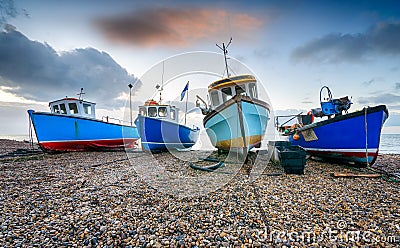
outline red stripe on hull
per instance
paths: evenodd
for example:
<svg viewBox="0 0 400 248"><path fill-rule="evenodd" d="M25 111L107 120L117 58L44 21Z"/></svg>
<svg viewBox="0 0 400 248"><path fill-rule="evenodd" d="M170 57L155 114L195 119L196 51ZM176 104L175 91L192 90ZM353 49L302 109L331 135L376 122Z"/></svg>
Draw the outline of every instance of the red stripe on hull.
<svg viewBox="0 0 400 248"><path fill-rule="evenodd" d="M366 153L364 152L355 152L335 151L322 151L308 150L306 149L308 154L316 156L332 158L343 158L343 160L358 162L361 162L361 160L366 159ZM376 160L378 155L378 151L376 152L368 152L368 158L372 158L372 161L370 162L371 166Z"/></svg>
<svg viewBox="0 0 400 248"><path fill-rule="evenodd" d="M79 141L71 141L49 142L39 142L39 144L44 150L51 151L82 151L105 150L121 149L128 148L134 148L136 139L115 139L113 140L101 140Z"/></svg>

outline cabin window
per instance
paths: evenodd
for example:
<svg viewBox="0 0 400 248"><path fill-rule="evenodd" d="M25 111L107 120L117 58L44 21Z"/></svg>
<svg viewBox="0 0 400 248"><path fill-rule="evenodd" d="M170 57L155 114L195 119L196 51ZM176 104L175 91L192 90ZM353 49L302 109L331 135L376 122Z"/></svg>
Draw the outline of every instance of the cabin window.
<svg viewBox="0 0 400 248"><path fill-rule="evenodd" d="M170 118L173 120L175 120L176 117L174 116L176 116L175 109L170 109Z"/></svg>
<svg viewBox="0 0 400 248"><path fill-rule="evenodd" d="M223 102L224 102L232 98L232 89L229 87L225 87L227 88L224 88L221 90L222 94Z"/></svg>
<svg viewBox="0 0 400 248"><path fill-rule="evenodd" d="M236 85L235 88L236 95L240 95L238 94L242 95L246 95L246 92L244 88L241 87L243 86Z"/></svg>
<svg viewBox="0 0 400 248"><path fill-rule="evenodd" d="M167 115L167 111L166 107L159 107L158 110L158 116L161 117L166 117Z"/></svg>
<svg viewBox="0 0 400 248"><path fill-rule="evenodd" d="M156 117L157 115L157 108L155 107L149 107L148 109L148 113L149 117Z"/></svg>
<svg viewBox="0 0 400 248"><path fill-rule="evenodd" d="M147 116L147 112L145 107L141 107L143 108L139 108L139 114L143 116Z"/></svg>
<svg viewBox="0 0 400 248"><path fill-rule="evenodd" d="M60 104L60 113L62 114L66 114L67 113L66 109L65 104Z"/></svg>
<svg viewBox="0 0 400 248"><path fill-rule="evenodd" d="M78 114L78 111L76 103L69 103L68 105L70 112L70 114Z"/></svg>
<svg viewBox="0 0 400 248"><path fill-rule="evenodd" d="M253 98L257 98L257 93L256 84L254 83L250 83L249 85L248 83L250 97Z"/></svg>
<svg viewBox="0 0 400 248"><path fill-rule="evenodd" d="M86 104L84 103L83 105L84 113L88 115L89 115L93 114L91 112L92 108L91 110L91 105L90 104Z"/></svg>
<svg viewBox="0 0 400 248"><path fill-rule="evenodd" d="M59 106L58 105L54 105L53 108L53 113L60 113Z"/></svg>
<svg viewBox="0 0 400 248"><path fill-rule="evenodd" d="M213 106L215 106L219 105L219 100L218 91L213 91L210 93L211 99Z"/></svg>

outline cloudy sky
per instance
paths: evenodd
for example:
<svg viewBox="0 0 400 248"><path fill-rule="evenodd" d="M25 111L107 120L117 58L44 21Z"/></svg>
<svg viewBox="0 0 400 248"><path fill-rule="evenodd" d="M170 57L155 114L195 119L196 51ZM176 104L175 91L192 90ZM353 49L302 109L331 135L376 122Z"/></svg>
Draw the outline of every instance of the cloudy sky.
<svg viewBox="0 0 400 248"><path fill-rule="evenodd" d="M0 0L0 135L27 133L27 109L47 110L47 102L67 96L75 96L81 87L85 88L86 99L97 102L98 114L120 114L125 106L128 89L127 84L137 82L134 88L135 102L139 103L154 94L153 86L146 88L149 84L143 78L162 61L173 56L195 52L220 52L215 44L227 43L232 36L229 56L241 62L255 74L268 94L275 111L279 113L299 113L319 106L319 90L324 85L330 86L334 97L351 96L354 103L352 110L385 103L389 108L390 116L383 131L400 133L400 4L396 1L274 1L239 1L145 1L123 0L112 1L94 0L81 1L25 0ZM186 77L185 81L170 88L166 95L171 101L177 99L186 82ZM209 82L202 78L202 86L199 79L196 86L206 88ZM161 67L157 66L157 79L151 80L160 82ZM188 59L184 63L190 64L192 60Z"/></svg>

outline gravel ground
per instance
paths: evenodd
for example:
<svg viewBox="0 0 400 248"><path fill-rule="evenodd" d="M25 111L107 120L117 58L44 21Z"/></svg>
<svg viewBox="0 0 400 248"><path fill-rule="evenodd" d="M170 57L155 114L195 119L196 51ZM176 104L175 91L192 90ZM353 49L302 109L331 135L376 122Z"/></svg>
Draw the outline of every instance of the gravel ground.
<svg viewBox="0 0 400 248"><path fill-rule="evenodd" d="M260 156L255 166L260 173L248 174L243 166L229 161L214 173L194 170L189 167L189 161L208 155L203 152L183 152L177 157L166 153L153 155L140 152L128 153L129 161L125 152L88 152L32 155L33 156L0 158L0 247L201 247L400 247L400 236L399 183L390 182L381 178L333 178L332 172L358 172L351 168L338 164L329 164L311 160L307 161L305 175L286 175L278 164L267 163L268 159ZM396 172L400 172L400 155L380 155L374 168ZM28 148L29 144L14 141L0 140L0 155L13 151L18 148Z"/></svg>

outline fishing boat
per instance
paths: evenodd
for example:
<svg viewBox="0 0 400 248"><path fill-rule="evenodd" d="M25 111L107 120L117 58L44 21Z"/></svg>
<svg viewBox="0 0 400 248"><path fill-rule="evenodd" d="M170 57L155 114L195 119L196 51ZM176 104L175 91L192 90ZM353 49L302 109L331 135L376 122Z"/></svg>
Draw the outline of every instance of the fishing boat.
<svg viewBox="0 0 400 248"><path fill-rule="evenodd" d="M103 120L96 119L95 110L96 103L83 100L83 88L82 88L78 99L66 97L49 103L50 112L39 112L32 110L27 110L36 135L40 147L45 151L77 151L100 150L108 150L128 148L134 148L136 142L139 138L138 132L135 126L116 123L111 123L111 118L107 117Z"/></svg>
<svg viewBox="0 0 400 248"><path fill-rule="evenodd" d="M218 152L229 151L239 154L245 158L249 150L255 147L259 147L266 131L270 113L270 105L258 98L257 81L253 75L246 75L230 76L226 60L227 48L231 42L230 41L226 47L224 42L221 48L224 53L227 77L216 81L212 83L208 86L208 95L209 102L208 104L198 96L198 100L203 102L202 112L204 115L203 123L209 138L213 146L217 148ZM200 102L196 105L200 107Z"/></svg>
<svg viewBox="0 0 400 248"><path fill-rule="evenodd" d="M144 105L139 106L139 113L135 123L138 128L141 139L142 150L146 151L155 152L188 149L194 145L198 139L200 130L197 126L190 127L186 125L186 116L187 108L185 112L185 124L179 124L179 109L176 107L169 104L163 104L162 102L161 93L163 89L161 85L160 92L160 98L159 102L152 99L146 101ZM189 82L188 81L181 95L181 101L183 97L186 93L186 105L187 107L188 92L187 94Z"/></svg>
<svg viewBox="0 0 400 248"><path fill-rule="evenodd" d="M349 113L348 110L352 104L348 97L344 97L337 99L333 99L330 89L325 85L320 91L320 100L321 108L312 109L307 115L298 115L300 122L285 131L293 145L298 145L304 148L308 154L317 157L339 161L356 163L362 165L372 165L376 160L378 155L381 132L382 127L389 114L386 106L382 105L371 107L366 107L361 110ZM317 122L313 121L314 117L327 117L327 119ZM327 97L322 99L323 90L327 92Z"/></svg>

